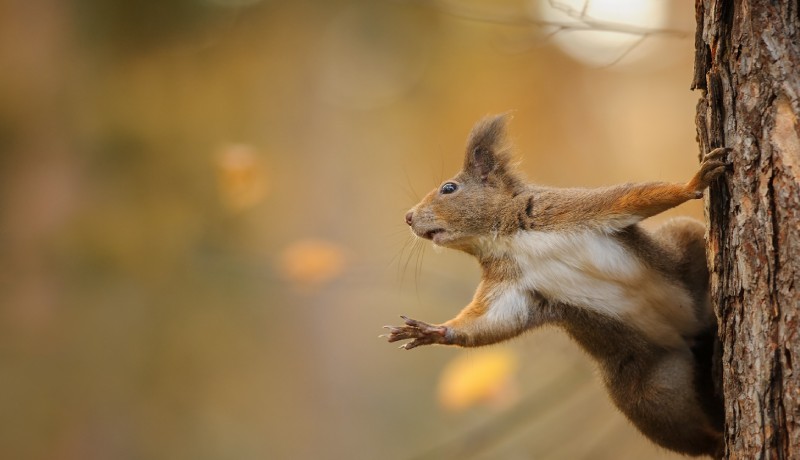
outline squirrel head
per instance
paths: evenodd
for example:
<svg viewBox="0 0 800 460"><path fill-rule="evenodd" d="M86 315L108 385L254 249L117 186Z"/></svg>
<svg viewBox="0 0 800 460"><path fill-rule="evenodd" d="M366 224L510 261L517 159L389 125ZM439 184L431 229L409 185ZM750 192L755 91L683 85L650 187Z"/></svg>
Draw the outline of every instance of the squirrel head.
<svg viewBox="0 0 800 460"><path fill-rule="evenodd" d="M511 146L506 137L507 114L485 117L476 124L469 135L462 171L429 193L406 214L406 221L416 235L431 240L438 245L475 253L482 238L510 233L518 227L514 224L509 225L505 217L512 201L524 188L524 184L511 163Z"/></svg>

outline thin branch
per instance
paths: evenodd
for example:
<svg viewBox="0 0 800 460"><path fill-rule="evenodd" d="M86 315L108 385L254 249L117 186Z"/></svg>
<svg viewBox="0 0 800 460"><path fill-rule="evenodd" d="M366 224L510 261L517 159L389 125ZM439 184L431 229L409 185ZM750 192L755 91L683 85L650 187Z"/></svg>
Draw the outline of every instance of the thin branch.
<svg viewBox="0 0 800 460"><path fill-rule="evenodd" d="M606 68L611 67L623 60L627 56L634 50L644 42L648 37L646 36L641 36L633 43L629 46L616 58L614 60L603 66L600 68Z"/></svg>
<svg viewBox="0 0 800 460"><path fill-rule="evenodd" d="M657 29L637 26L629 24L609 22L594 19L576 11L573 13L579 15L574 22L538 20L529 16L524 12L506 9L505 10L495 9L476 8L450 0L433 0L432 3L438 8L448 14L462 19L518 27L555 27L563 31L608 31L640 36L672 36L681 38L689 36L691 32L675 29Z"/></svg>
<svg viewBox="0 0 800 460"><path fill-rule="evenodd" d="M588 15L588 8L590 4L590 0L584 0L584 2L581 11L576 10L568 5L563 3L556 0L548 0L550 7L555 10L560 11L573 18L582 21L591 19Z"/></svg>
<svg viewBox="0 0 800 460"><path fill-rule="evenodd" d="M587 11L590 3L589 4L589 0L584 0L584 2L582 10L580 14L581 17L588 17Z"/></svg>

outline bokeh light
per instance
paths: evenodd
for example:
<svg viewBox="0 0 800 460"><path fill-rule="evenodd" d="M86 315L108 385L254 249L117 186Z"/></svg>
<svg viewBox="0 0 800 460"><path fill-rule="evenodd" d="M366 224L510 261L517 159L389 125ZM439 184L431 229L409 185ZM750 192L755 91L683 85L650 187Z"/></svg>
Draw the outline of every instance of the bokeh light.
<svg viewBox="0 0 800 460"><path fill-rule="evenodd" d="M313 239L297 240L291 244L282 251L279 264L280 270L286 278L301 285L313 287L328 281L341 274L346 262L344 251L338 246L329 242Z"/></svg>
<svg viewBox="0 0 800 460"><path fill-rule="evenodd" d="M504 407L514 402L517 397L515 375L518 365L518 359L514 352L506 348L496 346L496 348L480 350L461 355L451 361L443 370L439 381L438 396L440 404L445 408L451 410L462 410L475 404L481 403L497 407Z"/></svg>
<svg viewBox="0 0 800 460"><path fill-rule="evenodd" d="M225 147L218 154L216 164L218 172L218 185L221 198L224 204L230 209L238 211L250 208L261 202L266 196L268 189L268 182L265 168L261 159L258 154L252 146L241 144L233 144Z"/></svg>
<svg viewBox="0 0 800 460"><path fill-rule="evenodd" d="M648 53L637 52L636 48L647 38L635 31L657 31L666 26L669 9L669 0L630 1L626 0L531 0L533 14L542 20L572 26L583 24L583 20L590 20L610 26L610 30L594 30L587 26L588 30L566 29L554 34L551 39L559 48L572 57L592 66L609 66L613 64L631 64L646 58ZM615 25L620 29L630 26L633 32L621 32L613 30Z"/></svg>

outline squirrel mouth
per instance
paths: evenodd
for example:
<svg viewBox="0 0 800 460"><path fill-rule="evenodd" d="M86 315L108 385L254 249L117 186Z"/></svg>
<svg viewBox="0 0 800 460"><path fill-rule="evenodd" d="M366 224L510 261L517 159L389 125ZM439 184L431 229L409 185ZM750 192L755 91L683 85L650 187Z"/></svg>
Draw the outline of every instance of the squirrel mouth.
<svg viewBox="0 0 800 460"><path fill-rule="evenodd" d="M437 228L439 229L434 229L426 232L422 235L424 239L425 238L431 240L433 240L435 235L445 232L445 230L441 228Z"/></svg>

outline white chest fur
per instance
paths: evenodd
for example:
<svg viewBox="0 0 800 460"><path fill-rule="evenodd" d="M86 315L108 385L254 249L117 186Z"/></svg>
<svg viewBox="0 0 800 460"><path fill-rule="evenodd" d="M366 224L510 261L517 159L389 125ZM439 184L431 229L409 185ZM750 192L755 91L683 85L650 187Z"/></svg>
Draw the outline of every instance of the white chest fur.
<svg viewBox="0 0 800 460"><path fill-rule="evenodd" d="M653 340L668 346L674 346L683 343L682 335L695 334L702 325L696 316L689 293L682 287L648 266L609 234L597 231L569 234L528 231L519 233L507 241L506 254L510 255L520 269L521 277L518 281L520 288L536 291L548 299L591 310L630 324L643 332Z"/></svg>

